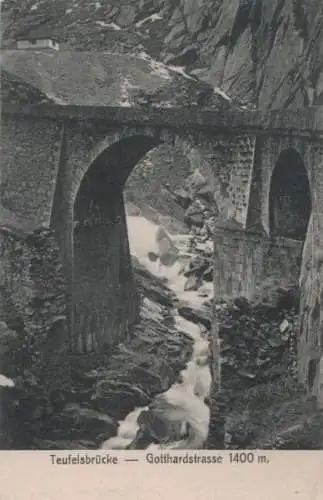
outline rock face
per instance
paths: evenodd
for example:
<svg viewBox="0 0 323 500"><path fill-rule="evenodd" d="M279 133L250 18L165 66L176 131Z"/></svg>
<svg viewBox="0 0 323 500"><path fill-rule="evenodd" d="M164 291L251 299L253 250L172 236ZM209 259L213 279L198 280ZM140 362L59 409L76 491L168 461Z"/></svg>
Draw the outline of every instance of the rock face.
<svg viewBox="0 0 323 500"><path fill-rule="evenodd" d="M275 448L301 448L304 444L311 449L322 446L322 435L318 438L309 421L321 420L322 416L297 380L297 361L296 348L298 332L298 299L294 289L276 289L260 301L252 303L243 298L234 299L231 304L218 301L215 305L216 323L221 341L221 390L211 392L211 418L208 442L208 448L261 448L265 446ZM213 370L217 370L217 362L213 359ZM215 373L212 380L216 381ZM300 434L297 438L297 428ZM223 426L221 433L221 421Z"/></svg>
<svg viewBox="0 0 323 500"><path fill-rule="evenodd" d="M64 356L68 348L66 296L67 287L59 252L53 233L46 229L41 229L23 237L8 231L2 231L0 237L0 248L2 267L0 275L0 316L7 328L1 328L1 364L8 376L16 377L21 376L23 370L30 371L37 379L43 375L42 370L45 365L50 370L55 371L57 360L55 356L51 356L53 351L57 353L57 357ZM60 383L60 376L55 380L49 375L47 382L50 388ZM11 346L9 350L5 342Z"/></svg>
<svg viewBox="0 0 323 500"><path fill-rule="evenodd" d="M10 422L11 443L7 443L10 448L14 441L16 446L29 446L29 437L31 429L39 431L42 425L41 415L45 419L54 409L64 403L65 391L69 386L68 337L66 322L67 317L66 306L66 283L58 249L52 232L45 228L23 237L8 231L2 231L0 237L0 248L2 267L0 273L0 351L1 372L15 381L15 387L5 394L3 404L5 418Z"/></svg>
<svg viewBox="0 0 323 500"><path fill-rule="evenodd" d="M323 254L317 245L318 235L315 235L314 222L313 217L311 217L306 240L304 245L302 266L300 278L301 300L301 324L299 342L299 361L298 366L300 379L306 388L310 390L318 399L320 407L323 407L323 369L322 364L323 334L323 306L322 302L323 290Z"/></svg>

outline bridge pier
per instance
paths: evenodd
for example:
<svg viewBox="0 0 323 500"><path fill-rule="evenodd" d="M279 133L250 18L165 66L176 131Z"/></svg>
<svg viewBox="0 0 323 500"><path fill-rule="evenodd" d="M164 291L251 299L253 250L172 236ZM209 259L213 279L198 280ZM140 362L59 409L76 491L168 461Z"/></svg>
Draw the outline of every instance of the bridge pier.
<svg viewBox="0 0 323 500"><path fill-rule="evenodd" d="M281 285L297 282L299 275L303 242L284 238L269 239L267 235L244 229L232 221L217 223L214 234L214 283L216 296L227 298L243 296L250 300L254 298L260 285L262 285L267 278L273 281L277 278Z"/></svg>
<svg viewBox="0 0 323 500"><path fill-rule="evenodd" d="M76 206L74 218L73 295L74 320L72 328L72 350L78 352L100 352L107 346L119 343L127 337L129 326L135 321L137 312L137 298L133 280L124 206L121 189L106 194L106 204L94 207L100 211L80 213L81 207Z"/></svg>

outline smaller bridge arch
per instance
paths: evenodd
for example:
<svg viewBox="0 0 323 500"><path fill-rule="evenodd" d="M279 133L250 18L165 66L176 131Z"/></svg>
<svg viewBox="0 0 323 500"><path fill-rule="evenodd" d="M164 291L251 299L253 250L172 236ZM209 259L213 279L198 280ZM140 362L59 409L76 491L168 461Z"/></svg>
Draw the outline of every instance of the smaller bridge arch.
<svg viewBox="0 0 323 500"><path fill-rule="evenodd" d="M307 229L312 208L312 201L311 190L307 170L300 154L295 148L287 148L281 152L279 156L271 177L269 196L269 233L272 238L276 236L300 240L305 240Z"/></svg>

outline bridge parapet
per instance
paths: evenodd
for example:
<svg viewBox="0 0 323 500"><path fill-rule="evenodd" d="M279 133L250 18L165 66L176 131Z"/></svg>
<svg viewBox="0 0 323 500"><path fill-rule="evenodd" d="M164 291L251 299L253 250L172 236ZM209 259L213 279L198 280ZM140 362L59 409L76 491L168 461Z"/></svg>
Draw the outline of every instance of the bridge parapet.
<svg viewBox="0 0 323 500"><path fill-rule="evenodd" d="M98 126L114 123L121 125L153 126L157 128L192 129L203 129L223 131L229 134L239 131L248 134L257 132L259 134L296 134L300 136L317 133L323 135L323 106L303 108L296 110L275 110L267 112L260 110L232 110L228 111L210 110L201 110L194 107L178 108L128 107L93 106L59 105L46 104L23 106L4 103L2 110L3 115L28 116L34 119L40 119L44 118L61 121L96 122Z"/></svg>

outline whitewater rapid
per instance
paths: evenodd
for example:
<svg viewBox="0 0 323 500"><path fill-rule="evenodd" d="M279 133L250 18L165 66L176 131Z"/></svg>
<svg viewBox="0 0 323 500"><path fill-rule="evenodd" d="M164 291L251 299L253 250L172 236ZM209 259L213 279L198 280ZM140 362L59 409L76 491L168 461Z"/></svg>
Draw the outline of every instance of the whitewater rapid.
<svg viewBox="0 0 323 500"><path fill-rule="evenodd" d="M181 423L183 431L183 438L178 441L162 445L151 444L147 449L159 449L163 448L174 449L200 449L207 438L210 416L209 409L203 400L210 395L211 377L208 361L209 351L209 345L199 326L188 321L180 316L174 308L175 327L191 336L194 342L192 355L186 367L180 374L180 381L173 384L170 389L154 398L154 406L168 421ZM172 235L172 240L179 250L179 260L171 267L160 266L158 262L151 261L148 257L148 252L158 253L156 246L156 239L157 225L140 216L128 216L127 218L130 252L155 276L167 278L169 287L176 295L179 300L184 300L192 306L199 307L206 298L198 297L197 292L184 290L186 279L182 274L183 262L188 255L188 235ZM130 412L124 420L119 422L118 434L101 445L101 449L125 449L135 438L139 429L137 420L141 412L149 408L141 407ZM212 292L211 284L208 289L211 296Z"/></svg>

